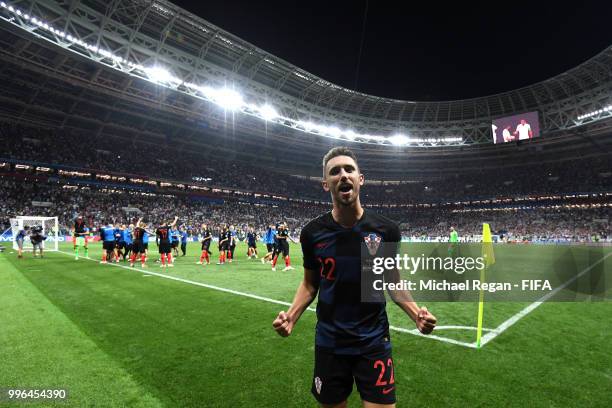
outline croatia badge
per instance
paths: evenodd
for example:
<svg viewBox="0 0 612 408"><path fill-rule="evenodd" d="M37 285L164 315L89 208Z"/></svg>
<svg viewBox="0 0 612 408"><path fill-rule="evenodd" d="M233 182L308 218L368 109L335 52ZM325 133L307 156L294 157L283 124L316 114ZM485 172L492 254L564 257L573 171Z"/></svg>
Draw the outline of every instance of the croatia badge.
<svg viewBox="0 0 612 408"><path fill-rule="evenodd" d="M374 256L378 250L379 247L382 240L381 236L377 234L373 233L371 233L365 236L364 237L364 241L369 252L371 256Z"/></svg>

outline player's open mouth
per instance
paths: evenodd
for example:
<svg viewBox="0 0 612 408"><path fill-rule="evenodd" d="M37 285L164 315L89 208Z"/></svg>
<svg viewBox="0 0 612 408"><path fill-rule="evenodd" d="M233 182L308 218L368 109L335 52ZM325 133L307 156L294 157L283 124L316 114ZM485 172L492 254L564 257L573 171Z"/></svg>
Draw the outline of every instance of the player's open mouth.
<svg viewBox="0 0 612 408"><path fill-rule="evenodd" d="M348 184L342 184L341 186L340 184L339 191L342 193L347 193L351 191L352 191L352 185Z"/></svg>

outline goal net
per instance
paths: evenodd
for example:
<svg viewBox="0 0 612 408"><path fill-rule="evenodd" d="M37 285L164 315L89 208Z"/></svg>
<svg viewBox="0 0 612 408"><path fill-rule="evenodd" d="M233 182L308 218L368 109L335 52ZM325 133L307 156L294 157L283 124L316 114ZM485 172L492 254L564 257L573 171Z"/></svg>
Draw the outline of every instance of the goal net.
<svg viewBox="0 0 612 408"><path fill-rule="evenodd" d="M23 250L31 250L33 246L30 239L30 235L34 229L40 229L42 236L47 238L42 241L42 245L45 251L58 251L59 233L58 217L19 216L10 219L13 242L13 249L17 251L18 247L16 239L19 232L23 230L26 232L23 244Z"/></svg>

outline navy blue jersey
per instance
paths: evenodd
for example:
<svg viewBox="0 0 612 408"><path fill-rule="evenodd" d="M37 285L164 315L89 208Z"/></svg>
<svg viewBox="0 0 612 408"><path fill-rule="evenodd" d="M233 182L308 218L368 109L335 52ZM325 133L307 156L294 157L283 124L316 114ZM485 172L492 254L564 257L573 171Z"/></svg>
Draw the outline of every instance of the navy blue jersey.
<svg viewBox="0 0 612 408"><path fill-rule="evenodd" d="M133 238L134 242L141 243L143 243L143 239L146 232L143 228L139 227L135 227L133 231Z"/></svg>
<svg viewBox="0 0 612 408"><path fill-rule="evenodd" d="M160 244L161 243L169 244L171 239L171 230L169 226L160 226L156 231L156 235L159 240Z"/></svg>
<svg viewBox="0 0 612 408"><path fill-rule="evenodd" d="M334 221L331 212L325 214L311 221L303 228L300 238L303 254L304 268L317 272L320 279L317 309L316 346L328 349L335 354L361 354L371 349L382 346L390 348L389 326L384 299L377 303L366 303L361 301L361 246L365 238L378 237L380 243L399 242L401 237L398 226L392 221L380 215L364 210L362 218L351 228L345 228Z"/></svg>
<svg viewBox="0 0 612 408"><path fill-rule="evenodd" d="M188 240L188 233L186 231L182 231L181 233L180 231L181 243L183 244L187 244Z"/></svg>
<svg viewBox="0 0 612 408"><path fill-rule="evenodd" d="M288 229L282 228L283 229L279 229L277 235L276 234L277 241L282 241L280 240L287 242L288 233Z"/></svg>
<svg viewBox="0 0 612 408"><path fill-rule="evenodd" d="M83 221L79 219L78 218L76 222L75 220L74 231L74 236L77 237L82 237L86 235L86 229L87 229Z"/></svg>
<svg viewBox="0 0 612 408"><path fill-rule="evenodd" d="M256 242L256 235L257 234L251 232L247 233L247 241L249 245L255 244Z"/></svg>
<svg viewBox="0 0 612 408"><path fill-rule="evenodd" d="M225 241L226 244L229 240L229 232L224 230L222 230L219 235L219 243L221 244L222 241Z"/></svg>

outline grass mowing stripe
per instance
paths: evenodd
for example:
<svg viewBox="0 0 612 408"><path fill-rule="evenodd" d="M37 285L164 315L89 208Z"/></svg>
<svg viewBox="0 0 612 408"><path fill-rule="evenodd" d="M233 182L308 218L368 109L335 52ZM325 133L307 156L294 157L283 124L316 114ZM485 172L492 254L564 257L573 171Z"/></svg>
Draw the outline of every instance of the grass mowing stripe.
<svg viewBox="0 0 612 408"><path fill-rule="evenodd" d="M136 268L118 264L109 263L106 265L109 265L125 269L132 271L136 271L146 275L151 275L166 279L173 280L210 289L245 297L276 304L287 306L291 306L291 303L273 299L249 293L243 292L194 281L172 276L154 272L147 270L140 270ZM405 333L421 337L471 348L475 348L474 344L452 339L442 337L434 335L423 335L416 329L408 329L389 325L391 330L401 333ZM58 251L58 252L71 257L75 255L68 252L62 251ZM312 312L316 312L316 308L308 307L307 310ZM91 261L98 262L97 260L89 258L80 258Z"/></svg>
<svg viewBox="0 0 612 408"><path fill-rule="evenodd" d="M590 271L594 267L605 261L608 257L612 255L612 251L598 261L589 266L567 281L542 297L539 300L532 303L505 321L492 331L484 335L481 340L481 344L482 346L491 341L517 322L524 317L568 286Z"/></svg>
<svg viewBox="0 0 612 408"><path fill-rule="evenodd" d="M162 403L138 384L126 370L98 345L23 274L18 268L1 254L0 260L5 261L0 276L0 327L0 360L4 369L0 370L0 386L5 387L30 388L66 388L68 393L67 401L44 401L45 406L73 407L90 406L112 406L161 407ZM35 401L24 406L39 406ZM30 272L35 269L25 268Z"/></svg>
<svg viewBox="0 0 612 408"><path fill-rule="evenodd" d="M308 381L312 372L313 332L308 330L300 331L289 341L276 335L272 330L269 316L275 305L217 291L204 291L199 287L170 280L150 281L131 271L110 268L91 262L78 263L60 255L52 255L43 272L29 272L24 269L22 273L63 312L136 379L143 388L158 398L164 406L249 407L299 407L312 405ZM308 313L303 320L303 326L310 327L314 326L314 314ZM104 404L127 407L130 403Z"/></svg>

